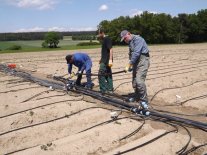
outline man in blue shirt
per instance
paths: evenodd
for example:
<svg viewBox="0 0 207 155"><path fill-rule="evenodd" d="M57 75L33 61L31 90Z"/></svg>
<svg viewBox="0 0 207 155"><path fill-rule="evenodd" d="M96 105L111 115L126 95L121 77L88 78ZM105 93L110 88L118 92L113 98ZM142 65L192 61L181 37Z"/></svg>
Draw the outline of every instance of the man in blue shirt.
<svg viewBox="0 0 207 155"><path fill-rule="evenodd" d="M123 30L120 35L121 37L121 41L125 41L128 45L129 43L129 62L125 69L126 72L131 71L133 71L133 75L132 84L135 91L135 99L137 100L141 100L142 102L140 103L148 104L148 99L146 86L145 81L150 64L149 51L147 45L145 41L141 36L132 34L126 30Z"/></svg>
<svg viewBox="0 0 207 155"><path fill-rule="evenodd" d="M78 76L76 81L76 85L81 85L82 74L85 69L87 81L86 86L86 88L92 89L91 73L92 63L92 62L89 56L85 53L76 53L74 54L68 55L67 54L66 59L68 66L69 79L70 77L71 79L72 67L74 65L79 68L78 69L77 76Z"/></svg>

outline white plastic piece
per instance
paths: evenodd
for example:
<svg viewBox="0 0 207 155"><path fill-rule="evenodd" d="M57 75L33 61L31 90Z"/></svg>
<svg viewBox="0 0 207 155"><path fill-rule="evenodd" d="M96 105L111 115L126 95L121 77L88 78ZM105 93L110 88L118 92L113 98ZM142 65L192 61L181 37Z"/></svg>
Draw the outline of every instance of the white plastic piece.
<svg viewBox="0 0 207 155"><path fill-rule="evenodd" d="M110 113L111 117L111 118L115 118L118 117L118 113L115 111L114 111Z"/></svg>
<svg viewBox="0 0 207 155"><path fill-rule="evenodd" d="M181 101L181 96L177 95L176 96L176 103L180 103Z"/></svg>
<svg viewBox="0 0 207 155"><path fill-rule="evenodd" d="M52 86L51 87L50 85L49 90L54 90Z"/></svg>
<svg viewBox="0 0 207 155"><path fill-rule="evenodd" d="M181 96L177 95L175 96L180 99L181 99Z"/></svg>

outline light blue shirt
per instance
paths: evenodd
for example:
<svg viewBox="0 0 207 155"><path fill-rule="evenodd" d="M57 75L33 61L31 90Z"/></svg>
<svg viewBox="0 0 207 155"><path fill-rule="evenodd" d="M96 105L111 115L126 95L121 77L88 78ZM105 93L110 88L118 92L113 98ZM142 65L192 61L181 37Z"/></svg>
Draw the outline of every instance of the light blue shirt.
<svg viewBox="0 0 207 155"><path fill-rule="evenodd" d="M145 54L149 52L146 42L142 37L138 35L133 35L132 33L132 38L130 42L129 43L129 61L130 59L129 63L131 64L135 64L139 58L142 53Z"/></svg>

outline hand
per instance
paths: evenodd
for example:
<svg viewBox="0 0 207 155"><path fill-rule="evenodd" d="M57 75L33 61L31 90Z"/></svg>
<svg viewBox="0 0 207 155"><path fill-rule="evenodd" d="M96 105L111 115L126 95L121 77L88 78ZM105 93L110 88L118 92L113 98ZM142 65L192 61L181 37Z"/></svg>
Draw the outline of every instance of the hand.
<svg viewBox="0 0 207 155"><path fill-rule="evenodd" d="M113 66L113 64L112 60L109 60L108 66L111 67Z"/></svg>
<svg viewBox="0 0 207 155"><path fill-rule="evenodd" d="M70 74L69 72L69 78L67 79L72 79L75 75L75 73L73 72Z"/></svg>
<svg viewBox="0 0 207 155"><path fill-rule="evenodd" d="M128 64L125 68L125 72L131 72L133 68L133 65L132 64Z"/></svg>
<svg viewBox="0 0 207 155"><path fill-rule="evenodd" d="M99 60L99 65L101 62L101 60Z"/></svg>
<svg viewBox="0 0 207 155"><path fill-rule="evenodd" d="M82 71L79 71L75 74L78 75L82 74Z"/></svg>
<svg viewBox="0 0 207 155"><path fill-rule="evenodd" d="M68 79L71 79L72 77L70 73L68 75Z"/></svg>

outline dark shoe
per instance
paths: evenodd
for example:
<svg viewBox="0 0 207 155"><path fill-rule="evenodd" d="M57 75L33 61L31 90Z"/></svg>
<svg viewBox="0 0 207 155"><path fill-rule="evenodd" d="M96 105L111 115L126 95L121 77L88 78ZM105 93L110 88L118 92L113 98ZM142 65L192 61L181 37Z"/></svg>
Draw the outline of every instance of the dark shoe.
<svg viewBox="0 0 207 155"><path fill-rule="evenodd" d="M90 86L86 85L85 88L88 89L92 89L92 86Z"/></svg>
<svg viewBox="0 0 207 155"><path fill-rule="evenodd" d="M113 94L113 91L107 91L108 94Z"/></svg>

